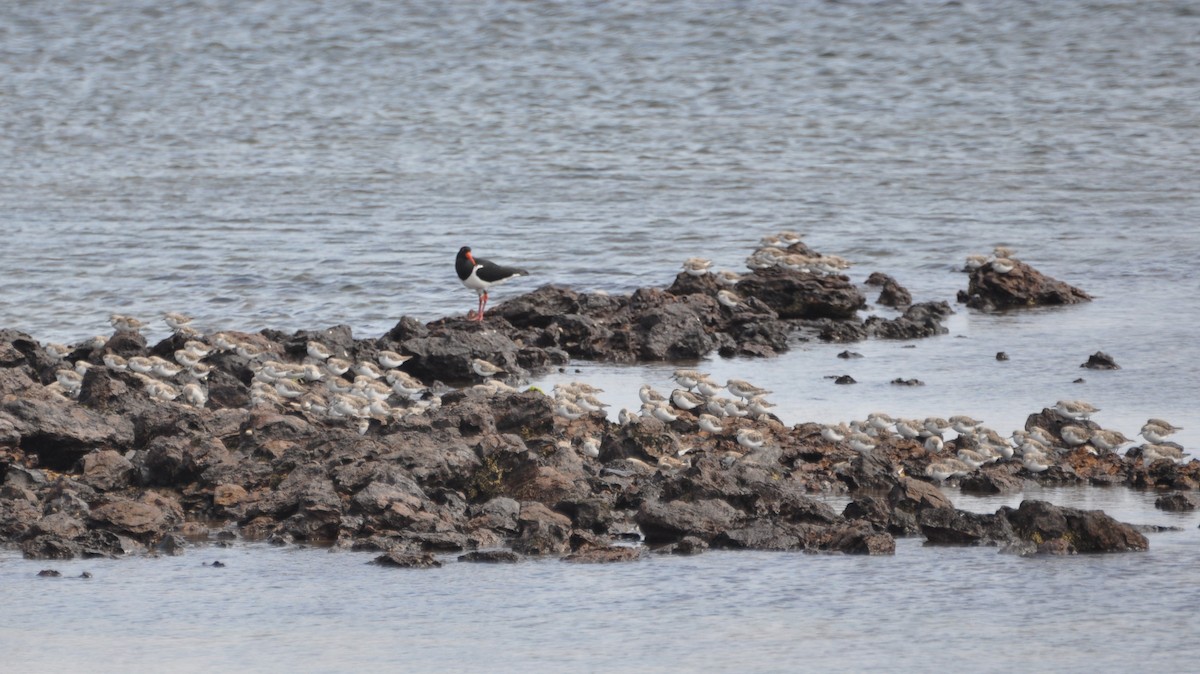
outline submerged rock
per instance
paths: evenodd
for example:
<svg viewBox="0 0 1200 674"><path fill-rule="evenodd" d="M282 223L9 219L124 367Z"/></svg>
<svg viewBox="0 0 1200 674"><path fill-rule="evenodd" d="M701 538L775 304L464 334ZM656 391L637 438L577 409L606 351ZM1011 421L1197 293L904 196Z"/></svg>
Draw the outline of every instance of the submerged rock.
<svg viewBox="0 0 1200 674"><path fill-rule="evenodd" d="M1080 365L1081 368L1097 370L1116 370L1121 368L1109 354L1099 351L1090 356L1086 362Z"/></svg>

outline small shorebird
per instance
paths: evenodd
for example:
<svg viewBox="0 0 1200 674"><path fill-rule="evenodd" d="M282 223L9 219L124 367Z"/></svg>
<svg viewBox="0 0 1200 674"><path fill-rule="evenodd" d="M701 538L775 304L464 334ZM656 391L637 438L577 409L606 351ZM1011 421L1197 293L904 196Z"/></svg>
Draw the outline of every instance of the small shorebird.
<svg viewBox="0 0 1200 674"><path fill-rule="evenodd" d="M1087 443L1091 438L1091 434L1088 429L1080 426L1072 425L1065 425L1060 428L1060 434L1063 440L1068 446L1073 447L1079 446Z"/></svg>
<svg viewBox="0 0 1200 674"><path fill-rule="evenodd" d="M573 402L587 413L602 412L609 406L604 403L594 396L589 394L584 394L576 397Z"/></svg>
<svg viewBox="0 0 1200 674"><path fill-rule="evenodd" d="M165 378L170 378L181 373L184 369L183 366L173 364L166 360L155 356L150 358L152 362L151 371L156 375Z"/></svg>
<svg viewBox="0 0 1200 674"><path fill-rule="evenodd" d="M748 409L752 414L759 415L770 415L771 411L776 405L767 401L761 396L756 396L749 399L746 404Z"/></svg>
<svg viewBox="0 0 1200 674"><path fill-rule="evenodd" d="M950 425L957 433L966 435L972 433L982 422L965 415L956 415L949 418Z"/></svg>
<svg viewBox="0 0 1200 674"><path fill-rule="evenodd" d="M684 261L683 266L684 272L691 276L702 276L708 273L713 264L712 260L696 257L692 257Z"/></svg>
<svg viewBox="0 0 1200 674"><path fill-rule="evenodd" d="M967 255L963 270L963 271L972 272L986 265L990 260L989 256L979 254Z"/></svg>
<svg viewBox="0 0 1200 674"><path fill-rule="evenodd" d="M718 303L727 308L734 309L743 305L742 298L732 291L725 289L718 290L717 295L716 295Z"/></svg>
<svg viewBox="0 0 1200 674"><path fill-rule="evenodd" d="M73 350L65 344L49 343L43 347L45 352L52 358L59 361Z"/></svg>
<svg viewBox="0 0 1200 674"><path fill-rule="evenodd" d="M176 312L166 312L163 317L164 321L172 330L177 332L189 326L193 319L192 317Z"/></svg>
<svg viewBox="0 0 1200 674"><path fill-rule="evenodd" d="M847 438L847 442L850 447L856 451L862 453L868 453L875 448L875 444L870 436L864 433L857 432L850 434Z"/></svg>
<svg viewBox="0 0 1200 674"><path fill-rule="evenodd" d="M764 396L773 392L753 385L743 380L729 379L726 384L726 389L735 396L745 399L749 399L758 396Z"/></svg>
<svg viewBox="0 0 1200 674"><path fill-rule="evenodd" d="M126 359L116 354L110 354L104 354L103 359L105 366L112 370L121 372L127 370L127 363Z"/></svg>
<svg viewBox="0 0 1200 674"><path fill-rule="evenodd" d="M110 324L117 333L137 333L144 325L141 321L131 316L116 314L111 314L109 320Z"/></svg>
<svg viewBox="0 0 1200 674"><path fill-rule="evenodd" d="M1156 418L1151 418L1147 420L1146 425L1151 425L1163 428L1172 433L1183 429L1182 427L1178 427L1162 419Z"/></svg>
<svg viewBox="0 0 1200 674"><path fill-rule="evenodd" d="M202 407L207 403L208 395L200 385L194 382L189 382L182 387L181 391L184 401L193 406L198 407Z"/></svg>
<svg viewBox="0 0 1200 674"><path fill-rule="evenodd" d="M757 449L761 447L765 444L765 438L761 432L756 430L746 428L738 429L736 436L738 444L748 449Z"/></svg>
<svg viewBox="0 0 1200 674"><path fill-rule="evenodd" d="M998 274L1005 275L1009 273L1015 269L1016 263L1008 257L1000 257L992 260L990 264L992 270Z"/></svg>
<svg viewBox="0 0 1200 674"><path fill-rule="evenodd" d="M726 287L734 287L742 279L741 275L735 272L726 270L717 272L714 274L714 278L719 285Z"/></svg>
<svg viewBox="0 0 1200 674"><path fill-rule="evenodd" d="M926 468L926 475L939 482L943 482L951 477L955 474L955 467L945 462L932 462Z"/></svg>
<svg viewBox="0 0 1200 674"><path fill-rule="evenodd" d="M1065 400L1061 400L1056 402L1054 409L1058 414L1073 420L1083 420L1088 419L1092 414L1101 411L1085 401L1077 400L1071 401Z"/></svg>
<svg viewBox="0 0 1200 674"><path fill-rule="evenodd" d="M328 372L336 377L346 374L352 366L352 363L343 359L331 357L325 361L325 367Z"/></svg>
<svg viewBox="0 0 1200 674"><path fill-rule="evenodd" d="M505 372L502 368L480 358L473 358L470 363L471 369L476 375L486 378Z"/></svg>
<svg viewBox="0 0 1200 674"><path fill-rule="evenodd" d="M325 361L332 357L333 353L327 346L315 341L307 341L306 350L308 356L319 361Z"/></svg>
<svg viewBox="0 0 1200 674"><path fill-rule="evenodd" d="M586 437L582 442L580 446L581 453L590 458L598 458L600 454L600 443L595 437Z"/></svg>
<svg viewBox="0 0 1200 674"><path fill-rule="evenodd" d="M697 386L700 380L708 377L708 375L697 370L689 369L676 369L673 374L672 378L681 386L689 391Z"/></svg>
<svg viewBox="0 0 1200 674"><path fill-rule="evenodd" d="M711 434L717 434L723 431L723 429L718 418L712 415L703 413L699 415L698 422L699 427L704 431Z"/></svg>
<svg viewBox="0 0 1200 674"><path fill-rule="evenodd" d="M377 360L380 365L387 369L395 369L400 367L414 356L408 355L403 355L393 351L384 350L377 353Z"/></svg>
<svg viewBox="0 0 1200 674"><path fill-rule="evenodd" d="M132 356L127 361L127 365L128 369L136 373L143 374L149 374L152 370L154 363L150 358L142 356Z"/></svg>
<svg viewBox="0 0 1200 674"><path fill-rule="evenodd" d="M488 299L488 291L491 286L501 283L515 276L529 275L528 271L519 268L503 266L485 259L474 257L469 246L463 246L458 252L455 265L456 272L463 285L477 293L479 302L475 320L482 322Z"/></svg>
<svg viewBox="0 0 1200 674"><path fill-rule="evenodd" d="M390 372L387 379L392 383L392 391L403 398L422 393L426 388L421 382L414 377L404 372Z"/></svg>
<svg viewBox="0 0 1200 674"><path fill-rule="evenodd" d="M680 389L676 389L672 391L670 399L675 406L686 411L690 411L700 406L704 403L703 399L687 391Z"/></svg>
<svg viewBox="0 0 1200 674"><path fill-rule="evenodd" d="M931 435L925 439L924 448L928 451L934 453L940 453L944 447L944 440L939 436L935 435Z"/></svg>
<svg viewBox="0 0 1200 674"><path fill-rule="evenodd" d="M1182 449L1176 446L1166 444L1152 443L1143 447L1143 455L1145 463L1149 464L1160 459L1167 459L1174 462L1181 462L1186 455Z"/></svg>
<svg viewBox="0 0 1200 674"><path fill-rule="evenodd" d="M373 380L381 379L384 374L375 364L368 361L359 361L351 368L357 375L367 377Z"/></svg>
<svg viewBox="0 0 1200 674"><path fill-rule="evenodd" d="M695 389L697 393L707 398L713 397L723 388L707 375L697 380Z"/></svg>
<svg viewBox="0 0 1200 674"><path fill-rule="evenodd" d="M642 407L647 408L652 416L661 421L668 423L678 420L678 415L673 413L665 402L659 402L655 403L648 403Z"/></svg>
<svg viewBox="0 0 1200 674"><path fill-rule="evenodd" d="M643 404L647 404L659 402L665 402L667 399L661 393L656 390L649 384L643 384L639 390L639 398Z"/></svg>
<svg viewBox="0 0 1200 674"><path fill-rule="evenodd" d="M1139 434L1149 442L1153 444L1159 444L1165 442L1167 438L1175 432L1176 427L1170 426L1164 426L1147 422L1141 429Z"/></svg>
<svg viewBox="0 0 1200 674"><path fill-rule="evenodd" d="M937 417L927 417L922 424L923 428L926 433L941 437L945 432L951 428L950 422L945 419Z"/></svg>
<svg viewBox="0 0 1200 674"><path fill-rule="evenodd" d="M921 431L923 424L914 420L904 419L897 419L895 422L895 427L897 434L906 439L916 439L922 436Z"/></svg>
<svg viewBox="0 0 1200 674"><path fill-rule="evenodd" d="M823 426L820 433L823 439L829 442L837 443L843 441L851 432L849 426L844 422L834 425L827 425Z"/></svg>
<svg viewBox="0 0 1200 674"><path fill-rule="evenodd" d="M583 409L573 402L563 400L556 402L555 409L555 413L559 416L569 421L573 421L582 417L587 413Z"/></svg>
<svg viewBox="0 0 1200 674"><path fill-rule="evenodd" d="M1025 469L1033 473L1040 473L1046 471L1051 465L1048 459L1042 454L1034 452L1027 452L1022 454L1022 464Z"/></svg>

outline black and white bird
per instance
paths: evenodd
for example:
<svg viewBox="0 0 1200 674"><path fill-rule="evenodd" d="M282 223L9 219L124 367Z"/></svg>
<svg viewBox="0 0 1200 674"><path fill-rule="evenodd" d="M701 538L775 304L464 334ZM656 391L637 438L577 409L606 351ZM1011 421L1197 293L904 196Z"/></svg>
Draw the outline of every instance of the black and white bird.
<svg viewBox="0 0 1200 674"><path fill-rule="evenodd" d="M469 246L463 246L458 252L456 260L456 271L459 278L466 287L475 291L479 298L479 304L475 320L482 321L488 297L488 289L493 285L504 281L512 277L528 275L529 272L523 269L499 265L488 260L474 257Z"/></svg>

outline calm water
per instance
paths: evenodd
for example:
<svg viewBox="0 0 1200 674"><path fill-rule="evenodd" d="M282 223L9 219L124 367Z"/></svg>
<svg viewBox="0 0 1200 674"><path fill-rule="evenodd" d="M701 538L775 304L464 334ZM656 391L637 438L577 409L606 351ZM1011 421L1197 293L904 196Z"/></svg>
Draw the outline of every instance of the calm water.
<svg viewBox="0 0 1200 674"><path fill-rule="evenodd" d="M715 671L1187 671L1200 650L1194 639L1200 624L1194 605L1200 570L1191 560L1200 541L1200 515L1156 512L1152 496L1123 489L1036 490L1027 496L1104 509L1125 520L1182 527L1182 531L1150 534L1151 551L1119 555L1027 559L997 553L996 548L931 548L914 539L899 540L895 557L874 558L750 552L715 552L689 558L655 557L632 565L578 566L550 560L495 566L450 563L438 570L412 571L370 567L368 554L257 546L194 549L181 557L121 560L28 561L11 552L0 553L0 587L5 588L0 640L10 670L131 671L151 663L168 671L632 671L636 672ZM951 493L959 506L986 513L1020 498L975 499ZM36 578L43 567L61 570L63 578ZM219 559L228 566L218 569L201 565ZM86 570L93 579L74 578Z"/></svg>
<svg viewBox="0 0 1200 674"><path fill-rule="evenodd" d="M965 255L1007 243L1029 263L1098 297L1083 307L992 316L960 311L945 337L908 344L874 341L848 347L866 357L839 361L842 345L806 344L771 362L713 359L700 364L720 378L738 376L773 389L784 421L859 419L872 409L913 416L971 414L1006 432L1058 398L1085 398L1103 409L1095 420L1131 435L1151 415L1175 420L1184 446L1200 446L1200 276L1193 271L1200 251L1200 6L1193 2L926 3L484 2L467 3L142 1L73 3L44 0L0 6L0 326L20 328L45 341L71 341L108 331L108 313L188 312L209 329L316 328L346 322L361 336L379 336L405 314L431 320L475 305L450 268L459 245L535 272L494 294L495 302L548 281L615 293L670 282L684 258L698 254L737 270L760 236L784 228L805 231L810 245L856 260L853 279L884 270L911 288L917 300L951 299L967 278L954 270ZM290 656L310 668L414 666L429 670L482 661L452 649L452 629L493 645L542 632L538 650L490 649L487 658L508 668L716 668L793 669L808 658L838 669L866 636L883 662L919 669L966 655L993 669L1084 667L1093 643L1141 641L1119 657L1180 669L1184 646L1145 625L1187 625L1192 615L1171 605L1184 583L1157 570L1194 567L1194 521L1188 533L1154 536L1150 555L1029 562L975 550L930 552L907 540L890 561L747 553L584 570L549 562L499 569L454 567L430 574L384 573L349 555L236 547L224 572L200 568L197 557L88 564L101 572L92 583L30 581L26 563L6 556L0 571L40 602L12 625L41 634L84 619L68 634L104 650L106 662L170 646L181 669L219 662L270 668ZM614 408L631 405L640 382L666 386L671 366L613 367L581 363L565 374L599 381ZM1095 373L1077 368L1096 349L1113 354L1123 370ZM100 635L127 622L144 628L136 649ZM92 656L18 646L27 663ZM126 621L96 624L114 595ZM374 597L380 578L396 584L396 596ZM860 384L836 387L825 376L850 373ZM891 387L895 377L922 379L924 388ZM1066 505L1091 496L1063 493Z"/></svg>

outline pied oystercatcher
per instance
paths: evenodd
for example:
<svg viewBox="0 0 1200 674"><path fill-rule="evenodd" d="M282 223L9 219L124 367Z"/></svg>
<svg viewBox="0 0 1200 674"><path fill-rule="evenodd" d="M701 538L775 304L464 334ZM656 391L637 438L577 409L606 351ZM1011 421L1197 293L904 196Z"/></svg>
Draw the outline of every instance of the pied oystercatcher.
<svg viewBox="0 0 1200 674"><path fill-rule="evenodd" d="M493 285L504 281L514 276L528 275L529 272L523 269L499 265L487 260L473 256L470 247L464 246L458 252L455 265L457 274L464 286L477 292L479 299L479 303L476 320L482 321L488 297L488 289Z"/></svg>

